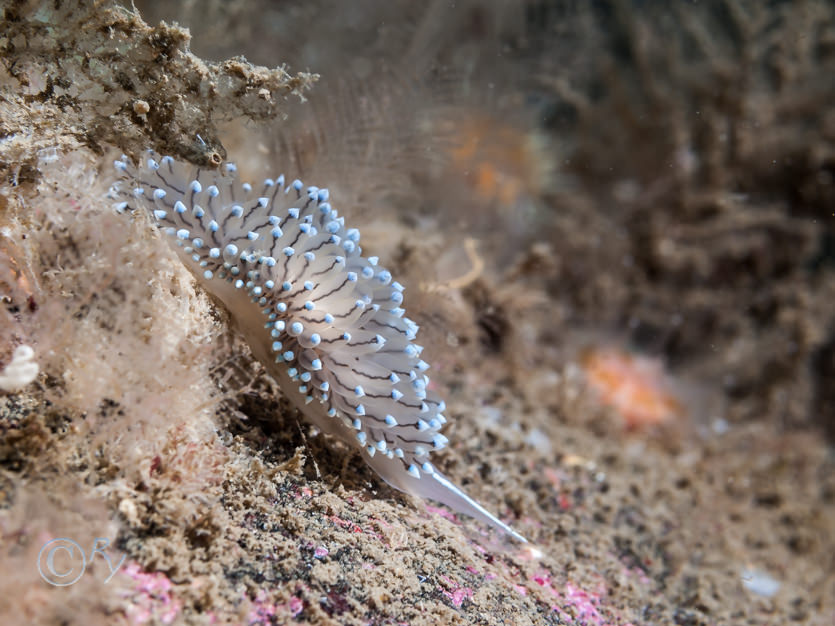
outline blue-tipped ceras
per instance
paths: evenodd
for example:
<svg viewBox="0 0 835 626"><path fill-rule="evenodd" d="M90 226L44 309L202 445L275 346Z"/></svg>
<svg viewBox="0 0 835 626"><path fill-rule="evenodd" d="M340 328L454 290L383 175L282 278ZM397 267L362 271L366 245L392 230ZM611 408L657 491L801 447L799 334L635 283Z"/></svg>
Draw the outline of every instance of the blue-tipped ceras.
<svg viewBox="0 0 835 626"><path fill-rule="evenodd" d="M305 187L298 179L287 184L283 176L263 181L259 189L240 182L234 164L226 164L222 171L201 168L150 152L135 167L125 156L114 162L120 177L113 187L118 210L146 208L163 231L169 235L183 261L204 288L225 305L256 356L283 391L316 427L362 449L365 460L390 485L417 496L433 499L495 527L525 543L524 538L480 505L433 467L428 454L445 446L448 440L439 431L446 421L443 401L428 388L427 363L420 359L422 348L414 342L419 327L403 314L403 288L374 257L362 257L358 230L347 227L330 204L328 189Z"/></svg>

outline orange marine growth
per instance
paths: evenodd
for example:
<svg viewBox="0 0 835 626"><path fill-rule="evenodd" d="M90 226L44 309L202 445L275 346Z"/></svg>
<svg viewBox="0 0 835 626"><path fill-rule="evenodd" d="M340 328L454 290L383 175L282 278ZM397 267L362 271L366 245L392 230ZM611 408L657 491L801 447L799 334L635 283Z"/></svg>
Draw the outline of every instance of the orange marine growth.
<svg viewBox="0 0 835 626"><path fill-rule="evenodd" d="M461 174L480 200L484 202L496 202L501 206L515 206L524 196L537 194L547 184L548 172L548 158L536 133L522 130L486 115L475 115L450 122L450 126L455 125L450 138L452 143L450 154L453 169Z"/></svg>
<svg viewBox="0 0 835 626"><path fill-rule="evenodd" d="M613 409L621 418L629 429L665 423L682 414L683 408L659 360L632 354L613 348L591 348L580 359L588 383L598 395L602 402Z"/></svg>

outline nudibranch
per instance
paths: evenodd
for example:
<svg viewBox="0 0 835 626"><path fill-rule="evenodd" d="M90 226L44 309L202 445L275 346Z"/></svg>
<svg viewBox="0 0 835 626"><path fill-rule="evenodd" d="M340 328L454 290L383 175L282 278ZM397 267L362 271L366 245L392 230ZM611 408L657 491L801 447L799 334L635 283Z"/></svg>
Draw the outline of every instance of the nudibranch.
<svg viewBox="0 0 835 626"><path fill-rule="evenodd" d="M435 500L495 527L523 543L527 541L445 477L429 460L430 453L446 446L448 439L439 431L446 421L444 402L428 388L427 363L420 358L422 347L414 343L419 327L403 314L403 288L375 258L362 256L358 229L348 227L329 202L329 190L279 178L265 180L258 188L240 182L235 165L227 162L220 170L201 168L150 152L135 166L125 156L114 162L119 176L111 191L119 211L145 208L175 246L179 256L204 288L227 308L235 325L242 332L254 354L291 400L316 427L361 449L366 462L391 486L414 495Z"/></svg>

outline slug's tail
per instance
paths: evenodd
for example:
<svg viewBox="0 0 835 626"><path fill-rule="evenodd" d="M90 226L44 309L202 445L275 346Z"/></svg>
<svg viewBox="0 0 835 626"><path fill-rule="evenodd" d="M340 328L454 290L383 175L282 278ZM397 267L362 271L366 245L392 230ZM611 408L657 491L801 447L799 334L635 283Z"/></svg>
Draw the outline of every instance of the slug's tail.
<svg viewBox="0 0 835 626"><path fill-rule="evenodd" d="M419 497L431 499L443 503L457 512L468 515L501 531L522 543L528 543L524 537L500 520L467 494L430 464L425 463L419 477L403 470L403 464L395 460L391 460L384 456L380 455L367 461L387 483L400 490Z"/></svg>

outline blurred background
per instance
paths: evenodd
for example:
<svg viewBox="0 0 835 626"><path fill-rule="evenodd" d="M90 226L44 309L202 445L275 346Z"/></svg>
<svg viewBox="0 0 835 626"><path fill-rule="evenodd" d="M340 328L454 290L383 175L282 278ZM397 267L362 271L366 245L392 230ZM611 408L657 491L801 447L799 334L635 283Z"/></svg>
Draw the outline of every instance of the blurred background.
<svg viewBox="0 0 835 626"><path fill-rule="evenodd" d="M137 2L146 21L173 20L191 28L194 52L212 60L243 53L251 62L320 74L305 103L291 102L287 118L268 133L230 126L225 147L251 172L264 161L336 191L346 212L375 230L422 227L422 240L441 237L429 265L422 256L400 265L438 286L467 273L466 237L472 239L483 267L467 293L482 306L480 341L488 351L511 353L521 371L565 361L566 353L582 361L595 346L611 342L661 359L692 384L686 397L699 401L699 420L768 421L781 427L815 427L835 435L835 314L831 305L835 292L835 29L831 2L692 2L527 0L523 1L193 2Z"/></svg>

